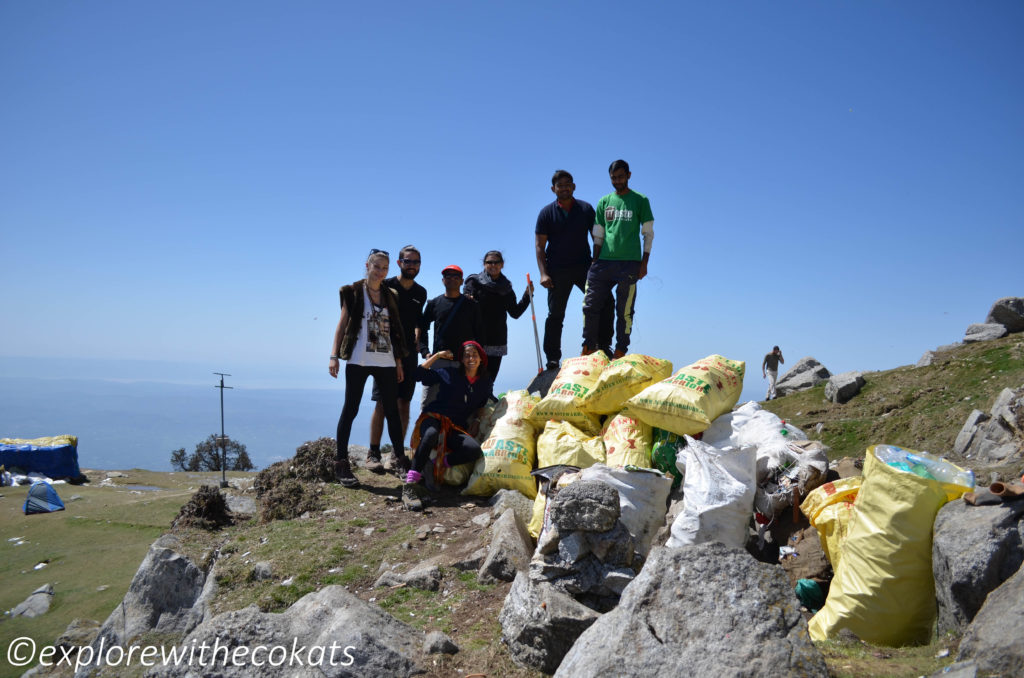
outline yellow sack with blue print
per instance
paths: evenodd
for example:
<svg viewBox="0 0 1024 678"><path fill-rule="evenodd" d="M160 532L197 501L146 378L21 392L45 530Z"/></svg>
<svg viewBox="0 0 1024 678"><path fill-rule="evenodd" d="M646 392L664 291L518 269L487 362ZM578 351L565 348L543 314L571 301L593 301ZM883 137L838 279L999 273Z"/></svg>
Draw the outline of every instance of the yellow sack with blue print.
<svg viewBox="0 0 1024 678"><path fill-rule="evenodd" d="M535 426L542 430L549 420L569 422L579 429L592 435L597 435L600 431L600 418L584 408L584 400L595 385L601 373L610 362L601 350L585 356L580 356L565 360L547 394L534 409L532 419Z"/></svg>
<svg viewBox="0 0 1024 678"><path fill-rule="evenodd" d="M932 561L932 528L937 511L946 503L973 489L973 477L969 472L925 454L888 445L874 445L867 450L864 468L864 480L857 496L852 520L825 606L809 622L809 637L817 641L833 637L845 628L869 643L888 646L923 645L931 641L936 609ZM940 481L927 472L928 463L943 464L950 477L967 484ZM895 454L929 463L883 462Z"/></svg>
<svg viewBox="0 0 1024 678"><path fill-rule="evenodd" d="M673 368L671 361L640 354L629 354L612 361L602 370L593 387L583 398L583 405L587 411L596 414L614 414L621 410L624 402L647 387L670 376Z"/></svg>

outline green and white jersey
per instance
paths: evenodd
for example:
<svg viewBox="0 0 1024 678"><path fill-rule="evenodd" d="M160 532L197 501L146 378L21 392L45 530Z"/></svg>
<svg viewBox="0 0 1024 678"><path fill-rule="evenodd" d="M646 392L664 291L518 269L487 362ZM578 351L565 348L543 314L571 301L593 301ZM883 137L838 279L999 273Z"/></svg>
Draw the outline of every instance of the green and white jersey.
<svg viewBox="0 0 1024 678"><path fill-rule="evenodd" d="M604 228L605 236L599 258L605 260L638 261L642 260L641 225L654 219L648 198L642 194L631 190L622 197L613 192L601 198L596 207L596 223Z"/></svg>

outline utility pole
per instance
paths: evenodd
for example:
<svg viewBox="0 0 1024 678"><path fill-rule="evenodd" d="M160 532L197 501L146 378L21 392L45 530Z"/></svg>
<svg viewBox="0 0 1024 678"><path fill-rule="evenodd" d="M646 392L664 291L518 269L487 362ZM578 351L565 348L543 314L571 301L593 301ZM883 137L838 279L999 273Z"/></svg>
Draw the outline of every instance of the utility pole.
<svg viewBox="0 0 1024 678"><path fill-rule="evenodd" d="M226 477L226 440L224 429L224 396L223 392L225 388L230 389L234 388L224 386L224 376L232 376L229 374L213 372L220 377L220 384L214 387L220 389L221 436L219 440L221 449L221 453L222 479L220 485L221 488L227 488L228 484Z"/></svg>

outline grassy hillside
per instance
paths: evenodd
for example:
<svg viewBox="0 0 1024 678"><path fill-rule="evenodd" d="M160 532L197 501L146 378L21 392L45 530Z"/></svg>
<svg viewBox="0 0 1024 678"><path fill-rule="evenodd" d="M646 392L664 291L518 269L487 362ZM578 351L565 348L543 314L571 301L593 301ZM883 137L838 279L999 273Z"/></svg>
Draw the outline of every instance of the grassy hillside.
<svg viewBox="0 0 1024 678"><path fill-rule="evenodd" d="M866 384L858 395L846 404L832 404L824 398L824 385L765 403L764 407L791 422L814 439L820 440L830 447L830 457L862 456L867 446L880 443L893 444L945 456L951 455L954 441L970 412L975 408L988 412L1000 390L1024 386L1024 336L1017 334L994 341L964 345L937 355L932 365L920 368L907 366L885 371L864 373ZM823 424L820 434L815 431L818 424Z"/></svg>
<svg viewBox="0 0 1024 678"><path fill-rule="evenodd" d="M332 484L323 488L327 511L306 518L261 524L253 519L214 533L191 530L182 533L187 549L197 558L219 547L217 612L254 604L267 611L281 611L304 594L330 584L340 584L417 628L445 631L463 650L452 658L436 659L431 674L441 676L482 673L492 678L539 675L513 666L501 641L497 615L510 585L480 586L474 575L444 567L444 581L439 592L371 588L383 563L405 566L435 557L444 563L482 543L487 530L469 521L487 510L483 501L447 494L424 514L410 514L399 507L397 478L359 473L364 488L353 492ZM216 474L173 474L131 470L118 487L99 487L103 472L90 472L92 483L83 487L57 486L63 499L81 495L61 513L25 517L20 511L26 488L0 489L0 569L0 607L8 610L45 582L54 582L56 593L50 612L41 618L8 620L0 624L0 650L19 636L31 636L41 645L52 643L73 618L105 619L122 597L149 544L163 532L199 483L217 481ZM885 442L946 455L971 409L988 410L1002 388L1024 385L1024 337L1019 335L992 342L963 346L939 355L932 366L865 373L866 387L849 404L837 405L825 402L821 386L764 405L831 447L831 457L861 456L868 445ZM924 648L891 649L840 641L820 645L835 676L914 676L928 674L952 660L935 656L955 644L955 639L941 638ZM271 561L275 576L272 581L254 581L249 575L256 561ZM21 671L0 662L0 676L20 675ZM160 491L130 490L124 484L160 486ZM422 541L414 533L423 525L434 530ZM25 545L13 546L12 537L25 537ZM39 562L49 563L39 571L32 568Z"/></svg>

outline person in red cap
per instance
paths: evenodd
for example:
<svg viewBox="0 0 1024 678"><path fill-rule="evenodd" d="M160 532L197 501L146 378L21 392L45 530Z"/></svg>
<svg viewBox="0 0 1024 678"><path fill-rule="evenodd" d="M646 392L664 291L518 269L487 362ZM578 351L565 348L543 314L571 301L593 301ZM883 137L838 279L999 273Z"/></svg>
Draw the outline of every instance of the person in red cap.
<svg viewBox="0 0 1024 678"><path fill-rule="evenodd" d="M463 272L458 265L447 265L442 270L442 279L445 293L428 301L420 320L420 332L418 342L418 351L425 360L431 353L436 354L447 351L453 355L459 354L463 343L470 340L480 342L484 335L482 314L478 303L462 294ZM429 404L436 394L437 390L436 384L423 389L422 406ZM440 358L435 367L457 367L458 363L453 360ZM432 350L427 350L430 345L429 332L432 323L434 332Z"/></svg>
<svg viewBox="0 0 1024 678"><path fill-rule="evenodd" d="M413 430L412 445L416 451L402 491L402 502L409 510L421 510L420 486L426 472L438 485L442 480L446 468L475 461L483 455L480 445L474 438L479 422L470 423L470 419L480 414L492 394L493 380L487 370L487 355L479 343L469 340L460 345L458 367L433 368L439 359L452 360L456 357L451 350L435 352L416 368L415 379L425 385L438 385L437 396L425 407ZM436 448L437 453L431 466L430 455Z"/></svg>

